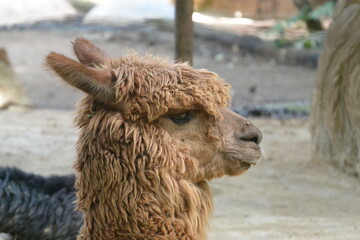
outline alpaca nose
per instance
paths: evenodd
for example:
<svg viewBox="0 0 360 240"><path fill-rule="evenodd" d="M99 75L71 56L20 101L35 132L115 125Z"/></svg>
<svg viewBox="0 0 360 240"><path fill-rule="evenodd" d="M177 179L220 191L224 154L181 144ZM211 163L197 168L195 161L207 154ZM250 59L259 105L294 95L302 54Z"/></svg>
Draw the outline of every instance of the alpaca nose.
<svg viewBox="0 0 360 240"><path fill-rule="evenodd" d="M242 132L240 133L238 138L242 141L249 142L253 142L259 145L262 139L262 134L260 130L252 124L251 123L247 121L246 124L246 126Z"/></svg>

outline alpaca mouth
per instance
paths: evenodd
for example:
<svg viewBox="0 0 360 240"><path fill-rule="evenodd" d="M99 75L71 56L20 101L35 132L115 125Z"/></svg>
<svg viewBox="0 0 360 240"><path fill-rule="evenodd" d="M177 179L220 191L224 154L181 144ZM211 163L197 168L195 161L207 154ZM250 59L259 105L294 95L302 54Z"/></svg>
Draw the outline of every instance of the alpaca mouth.
<svg viewBox="0 0 360 240"><path fill-rule="evenodd" d="M260 148L258 149L260 150L252 151L253 152L248 154L240 153L233 153L235 152L228 153L224 153L224 157L228 160L238 163L243 163L251 165L255 165L261 162L262 160L262 154Z"/></svg>

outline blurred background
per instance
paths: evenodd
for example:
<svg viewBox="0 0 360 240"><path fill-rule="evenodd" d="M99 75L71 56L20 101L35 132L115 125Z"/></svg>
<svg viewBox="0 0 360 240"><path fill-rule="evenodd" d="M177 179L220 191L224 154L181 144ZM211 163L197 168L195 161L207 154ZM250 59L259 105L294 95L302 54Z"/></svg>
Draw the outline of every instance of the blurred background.
<svg viewBox="0 0 360 240"><path fill-rule="evenodd" d="M193 0L191 33L187 36L193 43L188 60L197 68L205 68L215 72L232 85L232 109L240 114L250 118L263 132L264 159L261 164L252 168L242 177L217 179L211 183L215 204L214 216L209 229L209 239L243 240L270 239L289 239L360 240L360 189L359 185L360 161L360 3L355 0ZM82 97L82 93L66 85L44 67L43 62L46 55L51 51L74 57L71 42L80 37L87 38L113 56L122 56L132 49L143 55L148 53L162 56L172 61L178 55L176 33L179 27L190 27L179 24L175 25L175 1L159 0L33 0L1 0L0 8L0 166L15 166L27 171L44 175L73 173L72 164L75 158L75 143L78 131L73 126L75 103Z"/></svg>

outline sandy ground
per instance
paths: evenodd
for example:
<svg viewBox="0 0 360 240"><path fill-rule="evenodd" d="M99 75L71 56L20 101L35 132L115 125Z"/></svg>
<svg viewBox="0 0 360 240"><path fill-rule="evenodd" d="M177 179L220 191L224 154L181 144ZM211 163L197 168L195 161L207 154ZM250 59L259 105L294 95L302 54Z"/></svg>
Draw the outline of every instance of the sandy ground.
<svg viewBox="0 0 360 240"><path fill-rule="evenodd" d="M252 121L264 132L262 147L266 153L262 163L253 167L244 175L237 177L227 177L210 182L214 194L215 208L214 216L209 229L209 239L240 240L261 240L265 239L274 240L287 239L356 240L360 239L360 196L359 179L350 177L338 170L327 164L310 160L310 152L311 146L307 120L293 120L283 121L271 119L253 119ZM24 112L6 111L0 112L0 139L3 139L0 153L1 165L16 166L27 171L46 175L53 174L63 174L72 172L72 164L75 154L76 129L72 127L73 111L61 110L32 110Z"/></svg>
<svg viewBox="0 0 360 240"><path fill-rule="evenodd" d="M265 151L264 161L241 176L212 181L211 186L214 194L215 208L214 217L209 228L209 239L240 240L280 240L285 239L356 240L360 239L360 194L359 179L353 178L325 163L310 159L311 146L308 120L303 119L283 121L271 119L253 119L254 123L263 131L264 139L261 145ZM155 53L167 56L171 59L173 46L167 32L156 36L156 42L150 39L151 35L143 36L133 32L125 32L115 37L106 33L96 33L15 31L13 32L0 32L0 46L6 46L11 62L35 108L27 111L0 111L0 165L17 166L26 171L44 174L63 174L72 172L71 166L75 156L75 145L77 130L71 125L74 115L73 106L81 94L65 85L61 81L47 73L41 66L44 56L52 49L67 55L71 55L70 42L77 36L84 36L93 40L111 54L124 53L127 47L134 48L142 54L150 49ZM299 67L279 65L272 61L259 59L227 51L214 44L196 42L195 66L207 68L217 72L233 85L234 105L279 101L301 100L310 101L314 75L312 70ZM255 94L248 91L253 85L256 89Z"/></svg>

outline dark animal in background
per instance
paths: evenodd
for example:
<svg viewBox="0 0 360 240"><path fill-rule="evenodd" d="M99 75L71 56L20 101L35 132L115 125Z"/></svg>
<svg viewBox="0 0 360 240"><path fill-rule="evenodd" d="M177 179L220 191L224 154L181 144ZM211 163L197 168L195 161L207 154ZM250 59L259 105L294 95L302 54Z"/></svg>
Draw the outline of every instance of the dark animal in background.
<svg viewBox="0 0 360 240"><path fill-rule="evenodd" d="M81 213L75 210L75 191L74 187L75 175L42 177L43 176L26 173L16 168L0 167L0 232L8 233L17 240L75 240L82 223Z"/></svg>

